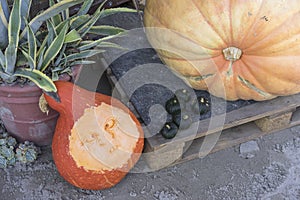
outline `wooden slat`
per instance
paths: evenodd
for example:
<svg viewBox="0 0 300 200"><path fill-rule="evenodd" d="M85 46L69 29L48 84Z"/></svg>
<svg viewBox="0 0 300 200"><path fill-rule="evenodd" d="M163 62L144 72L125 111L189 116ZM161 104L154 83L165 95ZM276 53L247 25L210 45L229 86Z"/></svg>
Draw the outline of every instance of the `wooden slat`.
<svg viewBox="0 0 300 200"><path fill-rule="evenodd" d="M278 129L266 132L261 131L255 124L256 123L252 122L228 129L225 131L223 131L217 143L214 147L209 153L212 153L229 148L240 144L263 136L272 133L289 128L295 126L300 125L300 108L299 106L293 114L292 120L289 125L282 127ZM193 143L187 149L183 154L182 158L173 163L173 165L185 162L205 156L205 153L199 151L201 146L203 142L203 137L193 141Z"/></svg>
<svg viewBox="0 0 300 200"><path fill-rule="evenodd" d="M279 97L275 99L267 101L255 103L241 108L228 113L226 113L225 123L223 125L222 123L214 125L211 125L210 129L208 130L211 121L214 122L222 120L222 117L218 116L214 118L204 120L199 122L198 127L197 134L194 133L188 130L183 131L179 134L172 140L167 140L163 138L160 134L158 134L148 139L150 144L154 149L158 149L166 145L173 143L179 142L179 143L212 134L219 131L224 130L240 125L260 119L265 117L274 115L280 113L286 112L293 109L300 105L300 94L290 96L286 97ZM195 123L191 129L194 130L196 129L197 123ZM220 117L220 120L216 119Z"/></svg>

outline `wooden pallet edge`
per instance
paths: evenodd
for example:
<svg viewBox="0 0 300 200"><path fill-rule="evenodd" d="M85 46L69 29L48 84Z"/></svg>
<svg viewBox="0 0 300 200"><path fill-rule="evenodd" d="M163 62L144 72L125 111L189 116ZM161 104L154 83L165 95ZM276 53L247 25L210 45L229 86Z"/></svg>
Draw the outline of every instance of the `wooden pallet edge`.
<svg viewBox="0 0 300 200"><path fill-rule="evenodd" d="M264 102L258 102L260 107L268 106L269 108L253 114L243 115L240 119L236 117L236 122L234 121L229 123L228 120L223 123L218 123L218 121L222 121L222 116L216 116L215 119L211 118L199 121L197 124L199 128L197 134L192 134L185 131L171 140L166 140L159 135L149 138L149 142L154 149L158 149L163 147L172 143L181 143L208 135L213 134L222 130L226 130L233 127L251 122L257 121L258 126L260 127L262 131L267 131L272 129L276 130L281 126L285 126L290 120L292 112L300 105L300 94L286 97L280 97L276 99L270 101ZM226 113L226 118L232 118L235 116L244 112L248 112L252 109L256 109L254 104ZM217 122L217 125L212 124L209 128L210 122ZM286 105L281 107L280 105Z"/></svg>
<svg viewBox="0 0 300 200"><path fill-rule="evenodd" d="M224 150L242 143L256 139L269 134L284 130L285 129L300 125L300 106L292 114L289 123L272 130L263 131L254 123L256 122L251 122L238 126L228 129L222 132L219 139L213 148L209 152L201 151L200 152L200 148L203 142L204 137L195 139L194 141L183 143L181 145L177 144L175 152L173 149L169 152L157 151L154 150L153 155L157 155L155 158L151 157L146 157L146 163L152 170L156 170L172 166L189 161L195 159L202 158L209 154ZM168 165L165 164L165 158L167 155L169 156ZM174 161L171 164L171 159ZM147 154L151 152L146 151ZM218 132L213 134L219 134ZM168 149L165 147L166 151ZM171 152L173 154L170 156ZM178 148L182 147L182 149Z"/></svg>

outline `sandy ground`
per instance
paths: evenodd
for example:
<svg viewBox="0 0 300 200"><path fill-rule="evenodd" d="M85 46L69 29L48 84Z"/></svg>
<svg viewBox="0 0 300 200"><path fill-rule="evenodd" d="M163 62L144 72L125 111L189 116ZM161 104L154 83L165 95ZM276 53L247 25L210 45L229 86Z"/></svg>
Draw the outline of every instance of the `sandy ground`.
<svg viewBox="0 0 300 200"><path fill-rule="evenodd" d="M118 200L133 199L155 199L164 200L187 199L252 199L279 200L284 199L295 200L300 199L300 127L296 127L263 137L250 143L225 150L209 155L202 159L195 160L155 172L147 173L131 173L120 183L113 188L102 191L90 191L78 189L65 182L59 175L51 158L51 148L46 148L42 149L42 154L35 163L29 166L18 165L14 167L0 171L0 190L1 192L0 199L22 199L27 200L58 199L67 200L80 199L84 200L103 199L114 199ZM243 155L247 152L247 156Z"/></svg>

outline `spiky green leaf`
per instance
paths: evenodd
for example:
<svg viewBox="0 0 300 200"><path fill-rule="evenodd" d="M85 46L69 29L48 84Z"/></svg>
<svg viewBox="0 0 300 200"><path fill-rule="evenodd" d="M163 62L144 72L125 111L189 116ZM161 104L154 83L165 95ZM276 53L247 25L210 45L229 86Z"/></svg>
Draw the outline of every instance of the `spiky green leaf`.
<svg viewBox="0 0 300 200"><path fill-rule="evenodd" d="M56 26L62 22L61 14L60 13L56 15L51 18L51 20L54 25L55 26ZM50 7L54 6L55 2L54 0L49 0L49 5Z"/></svg>
<svg viewBox="0 0 300 200"><path fill-rule="evenodd" d="M114 8L106 9L101 12L101 14L100 18L103 18L114 14L123 12L128 13L136 13L137 11L136 9L132 9L124 7L120 7L118 8Z"/></svg>
<svg viewBox="0 0 300 200"><path fill-rule="evenodd" d="M82 15L80 16L76 16L70 20L71 29L75 29L78 30L83 26L86 24L87 24L91 17L88 15Z"/></svg>
<svg viewBox="0 0 300 200"><path fill-rule="evenodd" d="M5 67L5 57L2 51L0 49L0 65L3 70Z"/></svg>
<svg viewBox="0 0 300 200"><path fill-rule="evenodd" d="M68 24L65 24L64 28L62 30L59 34L54 40L51 45L50 45L46 51L44 56L42 65L41 66L41 71L43 71L47 68L50 63L56 56L60 51L61 47L62 48L65 38L68 28Z"/></svg>
<svg viewBox="0 0 300 200"><path fill-rule="evenodd" d="M1 79L6 81L8 80L12 77L3 71L2 70L1 68L0 70L0 77L3 78Z"/></svg>
<svg viewBox="0 0 300 200"><path fill-rule="evenodd" d="M43 57L44 59L45 50L46 52L46 47L40 48L41 51L39 52L38 57L38 62L36 67L39 71L41 68L42 64L44 60Z"/></svg>
<svg viewBox="0 0 300 200"><path fill-rule="evenodd" d="M29 24L32 29L34 33L38 30L43 23L44 22L54 16L71 7L80 3L84 2L84 0L63 0L53 5L55 6L50 7L32 19ZM22 33L21 37L24 37L26 34L27 30L25 27L25 29Z"/></svg>
<svg viewBox="0 0 300 200"><path fill-rule="evenodd" d="M59 80L59 76L57 72L52 72L52 78L50 78L54 81L55 81Z"/></svg>
<svg viewBox="0 0 300 200"><path fill-rule="evenodd" d="M69 24L69 20L64 20L66 21L63 21L58 25L55 27L55 30L57 34L59 34L67 23Z"/></svg>
<svg viewBox="0 0 300 200"><path fill-rule="evenodd" d="M53 41L56 36L56 32L54 26L51 21L52 20L47 20L46 22L48 31L47 40L47 45L49 46L51 45Z"/></svg>
<svg viewBox="0 0 300 200"><path fill-rule="evenodd" d="M26 24L26 20L30 19L29 18L29 14L31 6L32 1L30 0L22 0L21 3L21 30L23 30L25 28Z"/></svg>
<svg viewBox="0 0 300 200"><path fill-rule="evenodd" d="M25 56L28 62L28 66L29 65L31 69L35 69L35 66L36 64L34 60L30 55L28 55L30 54L25 51L21 49L22 54Z"/></svg>
<svg viewBox="0 0 300 200"><path fill-rule="evenodd" d="M95 26L91 27L88 33L98 35L115 35L121 33L125 31L125 29L117 27L105 25L101 25L99 26Z"/></svg>
<svg viewBox="0 0 300 200"><path fill-rule="evenodd" d="M62 48L61 49L61 50L54 63L55 68L56 67L60 64L58 63L61 63L63 57L65 57L65 52L67 45L68 44L64 44Z"/></svg>
<svg viewBox="0 0 300 200"><path fill-rule="evenodd" d="M36 66L37 49L37 45L36 38L31 28L28 25L28 36L27 34L28 42L28 49L29 55L32 59L34 64L33 65L32 67L35 68Z"/></svg>
<svg viewBox="0 0 300 200"><path fill-rule="evenodd" d="M71 63L71 66L79 65L83 65L94 64L97 62L93 61L85 60L81 60L79 61L75 61Z"/></svg>
<svg viewBox="0 0 300 200"><path fill-rule="evenodd" d="M9 23L8 28L8 39L9 41L8 46L5 52L6 62L6 68L5 72L9 74L13 74L14 73L17 55L17 49L19 41L19 35L21 24L21 0L15 0L14 2L9 21L14 23Z"/></svg>
<svg viewBox="0 0 300 200"><path fill-rule="evenodd" d="M89 10L92 5L94 0L86 0L81 7L77 14L77 15L81 16L79 15L84 15L88 13Z"/></svg>
<svg viewBox="0 0 300 200"><path fill-rule="evenodd" d="M47 47L47 36L43 41L41 45L39 46L37 54L37 57L40 57L41 52L45 50Z"/></svg>
<svg viewBox="0 0 300 200"><path fill-rule="evenodd" d="M62 19L63 21L68 20L70 16L69 9L70 8L68 8L64 9L61 13ZM60 0L57 1L60 2Z"/></svg>
<svg viewBox="0 0 300 200"><path fill-rule="evenodd" d="M109 36L102 38L99 39L91 42L87 44L83 45L77 48L81 51L82 51L93 48L99 45L103 42L107 40L109 40L123 35L122 34L121 32L120 34Z"/></svg>
<svg viewBox="0 0 300 200"><path fill-rule="evenodd" d="M26 78L30 80L34 83L45 92L57 92L56 86L55 85L51 79L46 75L40 71L35 69L33 70L25 68L18 68L15 72L15 74L13 75Z"/></svg>
<svg viewBox="0 0 300 200"><path fill-rule="evenodd" d="M79 52L81 53L76 53L69 55L65 58L68 62L77 60L84 59L88 58L97 54L105 52L104 50L86 50L88 51Z"/></svg>
<svg viewBox="0 0 300 200"><path fill-rule="evenodd" d="M79 33L74 29L72 30L66 35L64 43L70 43L78 41L82 39Z"/></svg>
<svg viewBox="0 0 300 200"><path fill-rule="evenodd" d="M6 0L0 0L0 50L4 49L8 44L8 27L9 9Z"/></svg>
<svg viewBox="0 0 300 200"><path fill-rule="evenodd" d="M22 67L28 64L27 58L21 53L19 53L18 52L17 57L16 67ZM24 47L23 49L25 49Z"/></svg>
<svg viewBox="0 0 300 200"><path fill-rule="evenodd" d="M106 2L105 0L97 9L93 15L85 25L81 27L78 31L79 31L82 37L84 37L89 31L92 26L94 26L94 25L98 20L102 14L103 10L102 10L104 5Z"/></svg>
<svg viewBox="0 0 300 200"><path fill-rule="evenodd" d="M0 0L0 2L4 16L5 16L6 20L8 20L10 15L10 11L9 6L7 0Z"/></svg>
<svg viewBox="0 0 300 200"><path fill-rule="evenodd" d="M97 48L113 48L126 50L127 49L117 44L110 42L101 42L98 46L97 44Z"/></svg>

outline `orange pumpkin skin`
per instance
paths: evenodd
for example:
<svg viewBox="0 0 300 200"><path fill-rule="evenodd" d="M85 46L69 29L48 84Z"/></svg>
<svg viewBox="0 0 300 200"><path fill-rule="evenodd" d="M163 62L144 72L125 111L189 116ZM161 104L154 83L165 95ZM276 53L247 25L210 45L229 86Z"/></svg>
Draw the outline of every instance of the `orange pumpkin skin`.
<svg viewBox="0 0 300 200"><path fill-rule="evenodd" d="M295 0L288 1L272 0L255 1L233 0L212 0L208 1L186 0L149 0L146 5L144 16L144 23L146 27L157 27L153 29L146 29L147 36L152 46L156 48L162 60L183 79L195 89L208 90L212 94L230 100L244 99L265 100L287 95L300 93L300 2ZM223 51L233 47L241 52L240 58L234 59L230 56L225 57ZM168 31L157 29L158 28L168 29Z"/></svg>
<svg viewBox="0 0 300 200"><path fill-rule="evenodd" d="M132 112L130 112L128 108L119 101L109 96L98 93L91 92L77 86L69 82L63 82L57 81L55 84L58 90L58 94L62 102L58 103L46 94L45 97L49 105L60 113L52 143L52 152L54 161L58 171L63 178L73 185L82 189L99 190L109 188L115 185L121 181L138 160L143 149L144 141L143 131L139 122ZM115 106L129 113L136 125L140 134L132 155L128 162L123 167L111 170L98 171L94 170L87 170L82 167L78 167L70 153L69 145L70 145L69 137L75 121L79 119L83 114L85 109L94 106L100 105L102 103Z"/></svg>

